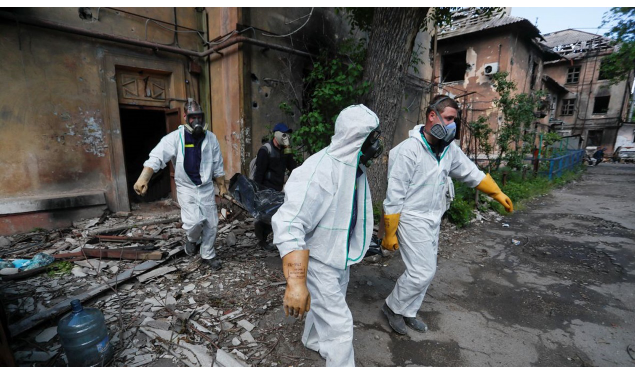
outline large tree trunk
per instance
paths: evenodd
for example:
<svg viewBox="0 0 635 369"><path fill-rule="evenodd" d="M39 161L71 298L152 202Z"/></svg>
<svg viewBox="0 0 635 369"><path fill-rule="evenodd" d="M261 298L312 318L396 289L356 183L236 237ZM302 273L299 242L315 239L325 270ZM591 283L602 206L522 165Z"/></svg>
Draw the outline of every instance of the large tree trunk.
<svg viewBox="0 0 635 369"><path fill-rule="evenodd" d="M364 79L372 84L371 89L364 101L365 105L375 112L379 118L384 142L384 155L369 168L368 176L373 204L381 203L384 199L387 185L387 172L388 152L393 146L393 138L400 112L404 91L405 82L404 77L407 72L413 50L415 38L425 19L429 8L375 8L369 39L367 55L364 68Z"/></svg>

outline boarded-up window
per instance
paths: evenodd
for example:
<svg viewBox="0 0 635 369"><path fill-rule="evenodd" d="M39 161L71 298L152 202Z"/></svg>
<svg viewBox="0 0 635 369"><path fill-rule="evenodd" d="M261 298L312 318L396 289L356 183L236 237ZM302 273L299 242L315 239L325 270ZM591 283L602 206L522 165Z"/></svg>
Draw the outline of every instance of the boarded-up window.
<svg viewBox="0 0 635 369"><path fill-rule="evenodd" d="M575 103L575 99L564 99L562 103L561 115L573 115L574 111Z"/></svg>
<svg viewBox="0 0 635 369"><path fill-rule="evenodd" d="M464 81L465 75L467 68L466 55L466 51L460 52L442 56L441 79L441 83L447 82Z"/></svg>
<svg viewBox="0 0 635 369"><path fill-rule="evenodd" d="M593 110L593 114L606 114L608 111L610 99L610 96L596 96L595 98Z"/></svg>
<svg viewBox="0 0 635 369"><path fill-rule="evenodd" d="M578 83L579 81L580 70L580 66L573 66L575 67L570 67L568 70L566 83Z"/></svg>

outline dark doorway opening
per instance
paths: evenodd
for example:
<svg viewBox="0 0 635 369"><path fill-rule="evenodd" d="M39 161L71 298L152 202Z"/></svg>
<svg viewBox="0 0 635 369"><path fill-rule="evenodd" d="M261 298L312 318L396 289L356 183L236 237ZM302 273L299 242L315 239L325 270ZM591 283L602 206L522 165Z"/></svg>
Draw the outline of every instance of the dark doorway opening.
<svg viewBox="0 0 635 369"><path fill-rule="evenodd" d="M155 201L170 195L170 173L167 167L154 174L150 181L146 195L142 197L136 194L133 187L143 168L143 164L149 157L151 151L167 133L165 111L161 109L140 109L120 107L120 115L123 147L127 181L128 196L131 203Z"/></svg>

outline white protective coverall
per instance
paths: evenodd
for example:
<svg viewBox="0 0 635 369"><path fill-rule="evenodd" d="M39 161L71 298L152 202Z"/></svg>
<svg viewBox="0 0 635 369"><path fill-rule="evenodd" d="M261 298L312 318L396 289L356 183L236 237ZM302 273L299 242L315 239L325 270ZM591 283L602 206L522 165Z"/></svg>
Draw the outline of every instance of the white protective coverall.
<svg viewBox="0 0 635 369"><path fill-rule="evenodd" d="M462 151L454 142L447 146L438 160L420 131L423 125L416 125L409 133L409 138L393 148L389 154L387 194L383 204L385 214L400 214L397 235L402 257L407 269L399 278L393 290L386 300L387 305L394 313L413 318L421 306L427 289L435 275L437 263L438 240L441 218L446 209L447 202L446 197L448 176L461 181L472 187L476 187L486 176Z"/></svg>
<svg viewBox="0 0 635 369"><path fill-rule="evenodd" d="M189 241L196 242L201 238L201 258L210 260L216 256L214 245L217 233L218 218L216 205L213 179L225 175L223 167L223 160L217 138L212 132L206 130L206 135L202 143L201 152L200 174L202 185L195 185L184 170L184 153L185 149L184 126L180 125L178 129L164 136L159 143L151 152L148 160L143 163L144 167L150 167L155 172L163 168L172 160L175 170L175 180L178 202L181 208L182 227L186 232Z"/></svg>
<svg viewBox="0 0 635 369"><path fill-rule="evenodd" d="M327 366L354 366L353 337L353 324L352 315L345 300L349 276L349 266L361 261L370 244L373 224L372 205L365 167L359 163L361 146L369 135L380 124L377 116L362 104L345 108L339 115L335 124L335 131L329 146L308 158L302 165L293 171L285 187L285 200L272 219L274 242L283 258L288 252L310 249L307 276L307 287L311 296L311 306L306 318L302 341L307 348L317 351L325 358ZM349 240L349 234L352 218L353 195L356 185L357 191L357 218L354 230ZM357 177L357 166L362 168L362 175Z"/></svg>

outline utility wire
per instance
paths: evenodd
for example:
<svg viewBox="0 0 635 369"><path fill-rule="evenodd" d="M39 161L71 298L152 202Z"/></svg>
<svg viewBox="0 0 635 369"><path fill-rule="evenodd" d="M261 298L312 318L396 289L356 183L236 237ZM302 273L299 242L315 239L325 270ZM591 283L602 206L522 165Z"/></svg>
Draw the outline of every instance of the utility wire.
<svg viewBox="0 0 635 369"><path fill-rule="evenodd" d="M290 36L294 34L304 27L309 21L314 10L314 8L313 6L310 12L307 16L303 16L306 17L307 17L307 19L304 24L294 31L288 34L284 35L277 35L262 33L262 35L270 37L274 37L279 38L286 37Z"/></svg>

